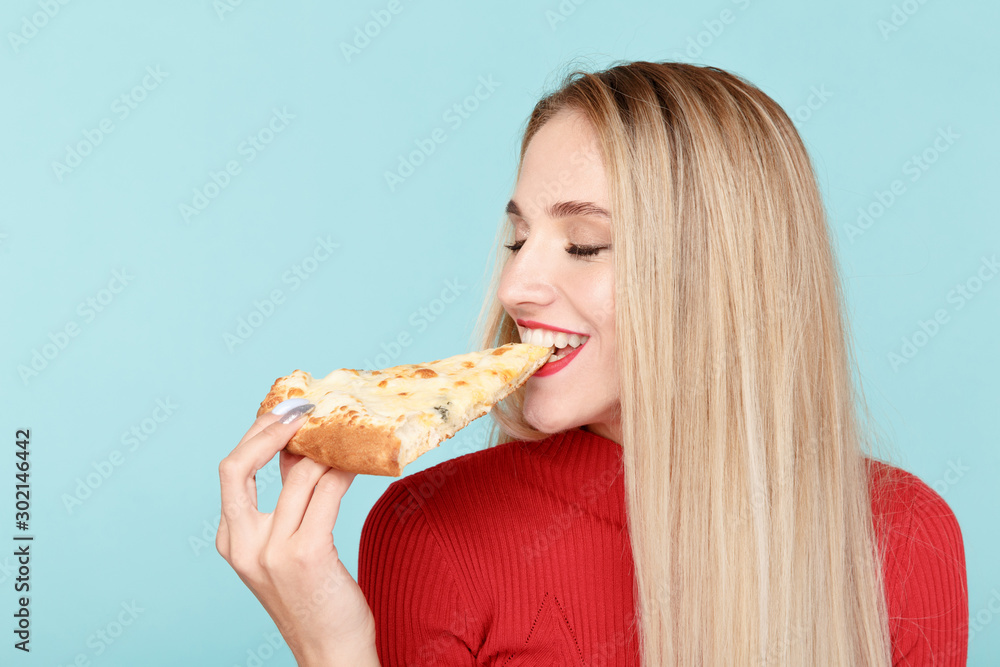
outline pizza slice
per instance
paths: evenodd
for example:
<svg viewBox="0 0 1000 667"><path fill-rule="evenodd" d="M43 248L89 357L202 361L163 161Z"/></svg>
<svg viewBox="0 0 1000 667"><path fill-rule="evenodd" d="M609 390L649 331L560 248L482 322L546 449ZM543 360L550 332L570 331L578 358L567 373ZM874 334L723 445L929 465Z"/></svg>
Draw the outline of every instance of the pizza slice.
<svg viewBox="0 0 1000 667"><path fill-rule="evenodd" d="M276 380L257 413L261 415L288 398L302 397L317 406L286 446L289 452L305 456L329 466L356 473L400 477L405 466L490 410L493 406L520 386L550 358L552 348L533 344L511 343L497 348L478 351L420 364L402 365L380 370L338 369L323 378L313 378L309 373L299 370Z"/></svg>

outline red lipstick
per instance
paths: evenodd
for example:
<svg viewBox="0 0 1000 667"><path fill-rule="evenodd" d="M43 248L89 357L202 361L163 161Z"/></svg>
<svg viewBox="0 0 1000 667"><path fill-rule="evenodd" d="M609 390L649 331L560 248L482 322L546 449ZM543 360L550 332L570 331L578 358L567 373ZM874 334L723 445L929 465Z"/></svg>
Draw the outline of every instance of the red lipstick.
<svg viewBox="0 0 1000 667"><path fill-rule="evenodd" d="M533 377L540 376L545 376L553 374L564 368L579 352L586 344L583 344L561 358L555 361L546 363L537 371L533 375Z"/></svg>
<svg viewBox="0 0 1000 667"><path fill-rule="evenodd" d="M519 319L515 322L522 327L533 329L544 329L571 334L576 334L581 336L585 336L589 335L546 324L530 320L523 320Z"/></svg>

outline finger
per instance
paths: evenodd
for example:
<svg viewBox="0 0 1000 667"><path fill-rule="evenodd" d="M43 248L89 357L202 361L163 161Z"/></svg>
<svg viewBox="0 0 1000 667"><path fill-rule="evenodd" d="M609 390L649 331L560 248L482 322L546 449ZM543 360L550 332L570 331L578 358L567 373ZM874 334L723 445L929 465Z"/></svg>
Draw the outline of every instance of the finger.
<svg viewBox="0 0 1000 667"><path fill-rule="evenodd" d="M258 434L272 424L293 418L295 415L288 415L293 409L300 408L300 412L304 410L303 415L307 414L315 408L309 402L301 398L295 398L287 400L275 407L273 411L261 416L260 420L263 424L263 428L259 429ZM259 467L246 482L246 495L252 507L257 508L257 496L256 473ZM306 422L300 418L292 422L300 427ZM285 453L289 456L295 456L286 452L283 445L280 453ZM272 455L261 467L274 459ZM281 459L279 455L279 471Z"/></svg>
<svg viewBox="0 0 1000 667"><path fill-rule="evenodd" d="M253 475L269 461L284 447L294 434L306 422L303 418L315 406L306 406L293 410L269 424L255 436L237 446L220 464L219 468L222 497L222 510L229 524L229 530L237 532L245 527L245 522L256 513L256 486ZM292 418L298 416L292 423L284 424L282 420Z"/></svg>
<svg viewBox="0 0 1000 667"><path fill-rule="evenodd" d="M256 509L258 508L257 497L256 472L255 470L247 480L245 486L245 497L247 500L248 506Z"/></svg>
<svg viewBox="0 0 1000 667"><path fill-rule="evenodd" d="M271 411L261 414L239 442L237 447L258 434L265 428L296 407L308 405L309 401L303 398L298 397L285 400L274 407ZM257 490L255 478L247 482L246 495L253 507L257 507Z"/></svg>
<svg viewBox="0 0 1000 667"><path fill-rule="evenodd" d="M358 473L344 471L331 467L318 481L298 531L310 535L326 533L328 535L334 529L343 496L344 496Z"/></svg>
<svg viewBox="0 0 1000 667"><path fill-rule="evenodd" d="M238 443L238 445L243 443L256 435L272 422L277 421L278 417L285 414L292 409L299 406L308 404L308 400L301 398L292 398L280 403L271 410L258 416L254 422Z"/></svg>
<svg viewBox="0 0 1000 667"><path fill-rule="evenodd" d="M269 412L263 414L258 417L250 428L241 439L233 451L234 452L252 438L261 432L264 428L277 421L281 418L281 414L277 413ZM246 482L244 486L244 494L242 497L245 503L255 508L257 507L257 490L255 477L256 471L253 474Z"/></svg>
<svg viewBox="0 0 1000 667"><path fill-rule="evenodd" d="M282 483L285 481L288 471L297 463L304 458L302 455L290 453L287 449L282 449L279 455L279 470Z"/></svg>
<svg viewBox="0 0 1000 667"><path fill-rule="evenodd" d="M228 527L225 516L221 516L216 538L216 547L218 552L225 560L229 561L229 555L231 552L230 537Z"/></svg>
<svg viewBox="0 0 1000 667"><path fill-rule="evenodd" d="M277 501L271 533L278 538L285 539L298 529L317 483L329 468L306 457L293 466L288 472Z"/></svg>

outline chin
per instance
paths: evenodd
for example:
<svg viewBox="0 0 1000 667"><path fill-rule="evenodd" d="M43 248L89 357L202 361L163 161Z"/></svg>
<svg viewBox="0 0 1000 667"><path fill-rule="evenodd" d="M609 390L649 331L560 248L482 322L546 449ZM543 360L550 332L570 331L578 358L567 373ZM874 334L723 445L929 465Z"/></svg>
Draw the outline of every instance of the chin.
<svg viewBox="0 0 1000 667"><path fill-rule="evenodd" d="M553 434L567 429L568 427L563 425L565 420L559 419L556 411L543 409L539 410L534 402L529 400L525 402L523 414L525 420L534 430L547 434Z"/></svg>

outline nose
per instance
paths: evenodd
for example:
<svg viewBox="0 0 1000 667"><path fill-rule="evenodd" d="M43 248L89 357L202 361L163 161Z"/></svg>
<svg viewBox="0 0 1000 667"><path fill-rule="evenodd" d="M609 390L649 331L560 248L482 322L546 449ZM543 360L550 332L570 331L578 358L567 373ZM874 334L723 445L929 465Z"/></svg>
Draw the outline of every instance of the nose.
<svg viewBox="0 0 1000 667"><path fill-rule="evenodd" d="M526 306L542 306L550 304L555 298L557 291L552 273L551 257L547 259L544 255L542 246L529 238L517 252L511 255L503 269L497 295L500 302L509 313L513 314Z"/></svg>

